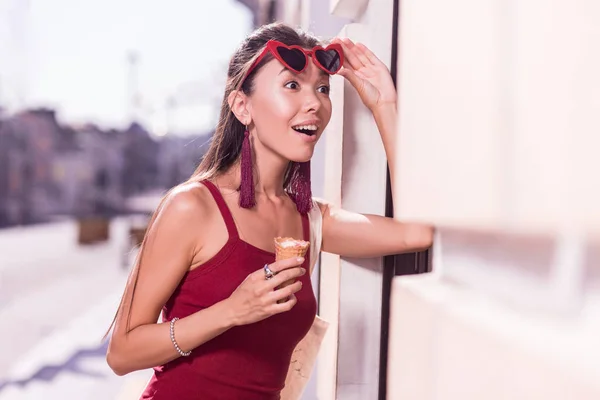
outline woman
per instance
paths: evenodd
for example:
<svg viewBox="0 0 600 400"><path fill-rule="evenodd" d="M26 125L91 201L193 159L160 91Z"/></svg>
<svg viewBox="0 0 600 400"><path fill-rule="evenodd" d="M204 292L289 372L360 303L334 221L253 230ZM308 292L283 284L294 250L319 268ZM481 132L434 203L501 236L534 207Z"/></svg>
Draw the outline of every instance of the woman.
<svg viewBox="0 0 600 400"><path fill-rule="evenodd" d="M191 179L168 193L155 214L119 307L107 355L107 361L116 374L122 375L137 370L155 367L155 373L142 397L146 399L279 399L293 349L310 328L316 314L316 303L308 274L308 261L301 258L275 262L273 237L284 236L308 239L308 212L313 204L310 191L309 164L315 145L330 119L329 76L338 72L352 84L375 117L393 173L396 108L396 94L388 69L364 46L336 38L326 49L318 47L317 39L281 24L272 24L258 29L243 42L231 59L220 119L210 148ZM432 227L402 223L390 218L356 214L338 209L325 202L317 202L323 217L323 250L349 257L373 257L423 249L432 245ZM164 323L156 323L162 310Z"/></svg>

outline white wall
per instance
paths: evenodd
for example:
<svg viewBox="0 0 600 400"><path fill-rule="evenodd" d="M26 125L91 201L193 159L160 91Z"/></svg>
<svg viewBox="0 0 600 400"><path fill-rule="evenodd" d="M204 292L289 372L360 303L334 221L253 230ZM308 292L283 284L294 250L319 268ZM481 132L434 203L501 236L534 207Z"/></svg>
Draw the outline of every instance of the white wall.
<svg viewBox="0 0 600 400"><path fill-rule="evenodd" d="M439 230L435 245L434 274L395 278L392 291L388 382L388 399L441 400L498 400L565 399L592 400L600 397L600 349L597 339L600 333L600 246L585 246L578 249L578 243L566 238L562 240L516 237L509 234L487 234L447 228ZM554 274L553 268L569 266L567 274ZM583 271L579 279L572 279L576 271Z"/></svg>
<svg viewBox="0 0 600 400"><path fill-rule="evenodd" d="M548 2L536 1L464 0L449 2L439 0L401 1L400 69L400 125L398 191L400 216L434 221L440 224L481 229L492 228L535 234L560 232L564 229L580 229L600 239L600 216L596 206L600 201L600 185L591 184L592 171L600 169L600 161L595 150L600 147L600 120L597 116L600 109L600 54L597 50L600 39L600 3L583 0Z"/></svg>
<svg viewBox="0 0 600 400"><path fill-rule="evenodd" d="M597 209L600 191L593 173L600 168L600 159L594 155L599 143L600 81L598 77L600 33L600 3L581 0L559 2L482 0L402 0L400 13L399 56L400 118L397 194L400 218L430 221L438 226L432 275L396 278L393 289L387 398L419 400L472 399L595 399L600 397L600 348L597 339L600 333L600 213Z"/></svg>

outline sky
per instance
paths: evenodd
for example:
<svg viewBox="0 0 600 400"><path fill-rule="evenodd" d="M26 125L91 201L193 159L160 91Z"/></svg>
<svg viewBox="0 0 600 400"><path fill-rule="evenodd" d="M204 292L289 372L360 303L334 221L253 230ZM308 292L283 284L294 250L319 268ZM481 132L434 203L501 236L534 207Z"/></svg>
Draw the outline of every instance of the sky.
<svg viewBox="0 0 600 400"><path fill-rule="evenodd" d="M191 132L205 132L213 127L218 117L218 108L223 93L227 63L232 53L252 28L252 16L248 9L234 0L175 0L112 0L92 1L70 0L0 0L0 104L10 110L26 107L49 107L57 109L60 122L73 124L92 122L104 127L120 128L128 124L134 116L157 134L173 131L185 134ZM136 86L140 106L132 109L131 94ZM167 112L168 98L175 98L178 105ZM132 53L138 62L130 63Z"/></svg>

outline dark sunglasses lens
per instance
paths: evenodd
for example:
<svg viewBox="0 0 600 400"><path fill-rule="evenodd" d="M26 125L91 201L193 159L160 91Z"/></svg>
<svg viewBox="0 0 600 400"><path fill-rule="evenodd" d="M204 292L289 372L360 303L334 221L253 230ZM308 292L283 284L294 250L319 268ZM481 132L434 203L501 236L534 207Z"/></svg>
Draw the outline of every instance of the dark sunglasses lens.
<svg viewBox="0 0 600 400"><path fill-rule="evenodd" d="M284 61L288 67L298 72L303 70L306 64L306 57L303 52L298 49L289 49L282 47L278 47L277 51L279 55Z"/></svg>
<svg viewBox="0 0 600 400"><path fill-rule="evenodd" d="M340 68L341 57L338 51L333 49L328 50L317 50L315 53L316 58L323 68L324 68L331 73L337 72Z"/></svg>

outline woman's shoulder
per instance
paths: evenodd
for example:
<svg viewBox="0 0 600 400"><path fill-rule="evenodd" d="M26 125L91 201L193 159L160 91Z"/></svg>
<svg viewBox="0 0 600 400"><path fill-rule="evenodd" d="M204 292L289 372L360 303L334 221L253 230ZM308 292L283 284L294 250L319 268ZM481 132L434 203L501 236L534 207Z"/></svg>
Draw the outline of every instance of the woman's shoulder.
<svg viewBox="0 0 600 400"><path fill-rule="evenodd" d="M211 215L213 210L212 203L212 195L206 186L200 182L184 182L174 187L165 195L160 214L179 219L190 221L190 219L194 221L202 220Z"/></svg>

